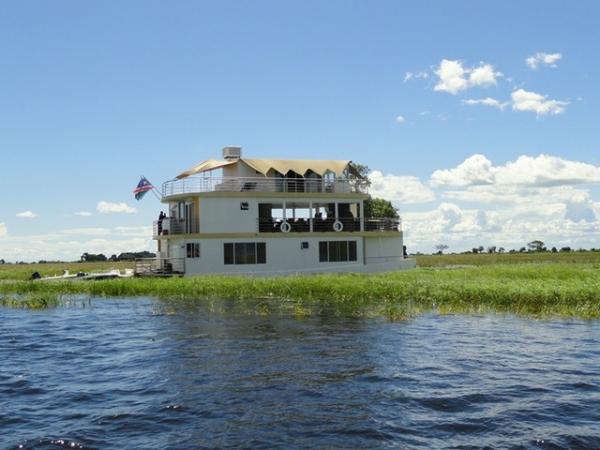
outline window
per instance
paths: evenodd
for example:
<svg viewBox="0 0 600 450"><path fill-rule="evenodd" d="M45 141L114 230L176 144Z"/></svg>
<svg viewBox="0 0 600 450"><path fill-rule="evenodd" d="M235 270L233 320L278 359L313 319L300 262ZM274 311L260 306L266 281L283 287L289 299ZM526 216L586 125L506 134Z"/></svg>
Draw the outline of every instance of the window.
<svg viewBox="0 0 600 450"><path fill-rule="evenodd" d="M186 246L186 252L187 258L199 258L200 256L200 244L198 243L187 243Z"/></svg>
<svg viewBox="0 0 600 450"><path fill-rule="evenodd" d="M224 264L229 265L236 264L234 265L251 264L266 264L266 243L224 243Z"/></svg>
<svg viewBox="0 0 600 450"><path fill-rule="evenodd" d="M356 241L319 241L319 262L338 262L357 261L357 250Z"/></svg>
<svg viewBox="0 0 600 450"><path fill-rule="evenodd" d="M309 243L307 241L303 241L302 243L301 241L301 249L308 249L309 247Z"/></svg>
<svg viewBox="0 0 600 450"><path fill-rule="evenodd" d="M249 203L247 202L241 202L240 205L240 210L249 210Z"/></svg>

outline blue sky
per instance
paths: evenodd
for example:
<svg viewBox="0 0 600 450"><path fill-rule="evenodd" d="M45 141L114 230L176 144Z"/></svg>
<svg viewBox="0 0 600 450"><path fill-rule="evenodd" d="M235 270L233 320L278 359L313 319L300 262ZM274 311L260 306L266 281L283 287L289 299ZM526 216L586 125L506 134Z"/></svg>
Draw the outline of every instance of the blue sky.
<svg viewBox="0 0 600 450"><path fill-rule="evenodd" d="M551 245L600 246L600 154L597 134L600 60L598 56L600 5L595 2L369 2L365 1L243 2L156 1L92 2L62 1L5 2L0 20L0 184L0 259L73 258L85 251L117 252L151 247L149 226L161 207L155 199L133 200L131 191L142 173L157 185L199 161L218 155L224 145L242 145L246 156L260 157L350 159L367 164L376 172L376 193L391 198L403 214L408 250L431 251L436 243L445 242L456 252L478 244L519 247L538 237ZM125 204L137 212L100 212L128 207L99 208L99 203Z"/></svg>

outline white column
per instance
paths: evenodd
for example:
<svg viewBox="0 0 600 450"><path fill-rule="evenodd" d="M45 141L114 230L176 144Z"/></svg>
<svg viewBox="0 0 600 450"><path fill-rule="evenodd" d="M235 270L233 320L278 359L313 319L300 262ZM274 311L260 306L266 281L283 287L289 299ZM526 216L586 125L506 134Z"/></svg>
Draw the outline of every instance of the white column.
<svg viewBox="0 0 600 450"><path fill-rule="evenodd" d="M313 201L309 202L309 230L312 234L313 230L313 223L314 219L313 212L313 206L312 202Z"/></svg>
<svg viewBox="0 0 600 450"><path fill-rule="evenodd" d="M364 208L363 201L360 201L359 206L360 227L360 231L363 232L365 231L365 227Z"/></svg>

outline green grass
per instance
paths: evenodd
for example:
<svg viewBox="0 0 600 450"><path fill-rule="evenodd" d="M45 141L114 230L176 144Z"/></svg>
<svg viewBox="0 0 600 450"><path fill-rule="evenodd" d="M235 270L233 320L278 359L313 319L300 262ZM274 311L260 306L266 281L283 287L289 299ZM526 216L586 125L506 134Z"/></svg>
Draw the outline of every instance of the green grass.
<svg viewBox="0 0 600 450"><path fill-rule="evenodd" d="M155 296L161 298L166 306L181 303L203 302L213 309L222 309L234 302L241 310L264 314L275 312L291 313L299 316L326 312L343 315L362 316L381 316L396 320L429 311L437 311L441 313L477 313L498 312L540 317L567 317L591 319L600 318L600 263L517 263L451 268L420 268L416 270L381 274L328 274L308 276L260 277L208 276L188 278L150 279L122 279L88 282L54 282L50 283L17 281L0 283L0 293L20 296L84 294L92 296L130 297L141 296Z"/></svg>
<svg viewBox="0 0 600 450"><path fill-rule="evenodd" d="M566 252L550 253L552 252L526 253L464 254L424 255L420 255L416 257L418 267L439 267L453 265L486 265L509 264L542 263L562 263L566 264L579 263L600 263L600 252Z"/></svg>

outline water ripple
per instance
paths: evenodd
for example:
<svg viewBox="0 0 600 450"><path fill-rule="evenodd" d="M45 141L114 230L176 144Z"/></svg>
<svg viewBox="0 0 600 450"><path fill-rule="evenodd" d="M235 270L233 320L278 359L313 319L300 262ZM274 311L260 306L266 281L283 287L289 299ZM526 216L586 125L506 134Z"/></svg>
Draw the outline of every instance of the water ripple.
<svg viewBox="0 0 600 450"><path fill-rule="evenodd" d="M68 307L45 311L1 310L0 349L0 448L28 449L173 448L536 448L600 448L600 322L541 321L503 316L426 315L409 322L394 323L324 315L300 319L278 316L247 316L236 313L215 315L199 305L178 310L175 301L168 304L175 314L155 314L162 309L153 299L97 299L82 307Z"/></svg>

